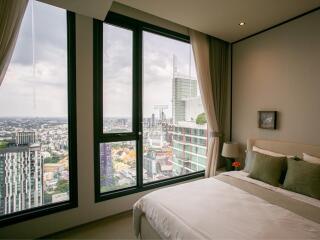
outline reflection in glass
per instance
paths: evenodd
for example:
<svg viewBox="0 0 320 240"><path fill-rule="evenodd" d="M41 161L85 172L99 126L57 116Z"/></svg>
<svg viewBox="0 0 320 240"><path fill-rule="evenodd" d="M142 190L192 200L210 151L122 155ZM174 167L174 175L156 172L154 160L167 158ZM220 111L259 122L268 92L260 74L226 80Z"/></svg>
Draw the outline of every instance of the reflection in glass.
<svg viewBox="0 0 320 240"><path fill-rule="evenodd" d="M136 185L136 141L127 141L125 142L120 142L100 143L100 179L101 193L124 188L130 187Z"/></svg>

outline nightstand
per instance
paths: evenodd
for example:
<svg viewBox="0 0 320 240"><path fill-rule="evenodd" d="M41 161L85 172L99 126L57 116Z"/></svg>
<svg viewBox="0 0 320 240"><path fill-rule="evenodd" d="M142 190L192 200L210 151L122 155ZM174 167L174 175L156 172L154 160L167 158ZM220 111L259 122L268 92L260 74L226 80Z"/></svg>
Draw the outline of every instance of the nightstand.
<svg viewBox="0 0 320 240"><path fill-rule="evenodd" d="M216 175L218 175L224 172L226 172L226 171L225 167L223 167L216 170Z"/></svg>

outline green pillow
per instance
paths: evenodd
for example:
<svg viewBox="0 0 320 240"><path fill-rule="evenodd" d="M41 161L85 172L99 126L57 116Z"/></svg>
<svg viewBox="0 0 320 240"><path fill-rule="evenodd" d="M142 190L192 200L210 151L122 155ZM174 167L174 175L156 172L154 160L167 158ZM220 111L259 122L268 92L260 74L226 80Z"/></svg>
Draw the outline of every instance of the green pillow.
<svg viewBox="0 0 320 240"><path fill-rule="evenodd" d="M292 191L312 197L320 200L320 164L316 164L304 161L297 161L293 159L288 159L288 168L286 176L283 187L285 189Z"/></svg>
<svg viewBox="0 0 320 240"><path fill-rule="evenodd" d="M279 186L279 182L280 180L281 174L286 163L286 157L276 157L263 154L257 152L256 157L253 163L252 169L249 175L251 178L259 180L272 185L275 186Z"/></svg>

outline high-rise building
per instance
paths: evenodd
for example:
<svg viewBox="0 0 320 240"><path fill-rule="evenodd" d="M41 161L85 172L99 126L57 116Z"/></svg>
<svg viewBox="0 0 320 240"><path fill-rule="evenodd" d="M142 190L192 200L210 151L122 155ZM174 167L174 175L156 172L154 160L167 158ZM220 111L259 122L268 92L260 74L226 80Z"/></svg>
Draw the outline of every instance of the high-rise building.
<svg viewBox="0 0 320 240"><path fill-rule="evenodd" d="M155 115L156 114L152 113L151 122L151 127L155 127L156 125Z"/></svg>
<svg viewBox="0 0 320 240"><path fill-rule="evenodd" d="M101 175L100 181L101 187L110 186L111 186L115 183L114 182L113 176L114 176L113 172L113 168L112 153L111 144L104 143L106 144L100 144L100 177Z"/></svg>
<svg viewBox="0 0 320 240"><path fill-rule="evenodd" d="M206 166L206 160L207 138L207 129L206 125L199 125L193 122L179 122L179 124L175 125L172 132L173 136L173 147L173 159L172 157L173 165L173 174L178 175L190 173L198 171L204 170Z"/></svg>
<svg viewBox="0 0 320 240"><path fill-rule="evenodd" d="M172 159L173 165L173 175L180 175L198 171L205 169L206 163L207 132L207 123L196 124L196 119L199 114L203 113L203 107L201 101L200 96L197 96L197 80L185 77L173 77L173 102L172 106L173 126L169 131L167 135L171 137L172 141L171 144L173 151L173 155Z"/></svg>
<svg viewBox="0 0 320 240"><path fill-rule="evenodd" d="M16 140L16 145L27 145L32 144L36 142L35 132L29 131L30 132L23 131L22 132L18 132L16 133L16 137L15 142Z"/></svg>
<svg viewBox="0 0 320 240"><path fill-rule="evenodd" d="M147 182L151 181L160 180L168 177L172 177L172 161L170 161L172 157L171 151L167 148L150 148L148 152L144 155L143 160L143 167L145 171L146 175L145 181Z"/></svg>
<svg viewBox="0 0 320 240"><path fill-rule="evenodd" d="M42 161L40 145L33 142L34 138L29 137L33 135L31 133L27 138L32 143L28 143L23 136L18 133L16 139L23 145L16 144L16 146L9 145L8 147L0 149L0 214L7 214L35 207L41 206L43 202L43 161Z"/></svg>
<svg viewBox="0 0 320 240"><path fill-rule="evenodd" d="M173 77L172 86L172 98L173 104L172 102L173 121L174 123L178 123L180 121L185 121L186 119L186 113L185 100L197 96L197 80L186 77L175 76Z"/></svg>

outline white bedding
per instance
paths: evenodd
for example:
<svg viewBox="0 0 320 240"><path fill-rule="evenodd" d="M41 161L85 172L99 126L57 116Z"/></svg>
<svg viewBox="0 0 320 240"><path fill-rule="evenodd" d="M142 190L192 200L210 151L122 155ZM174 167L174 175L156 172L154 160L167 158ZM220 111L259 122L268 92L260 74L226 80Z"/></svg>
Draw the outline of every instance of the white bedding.
<svg viewBox="0 0 320 240"><path fill-rule="evenodd" d="M214 178L209 178L163 189L153 192L141 198L134 206L135 211L144 213L148 221L158 234L164 239L320 239L320 224L314 222L278 206L271 204L264 200L226 183ZM242 172L233 172L234 177L248 179ZM316 200L312 204L319 204L320 201ZM280 191L275 189L269 189L273 191ZM235 203L234 199L240 199Z"/></svg>

